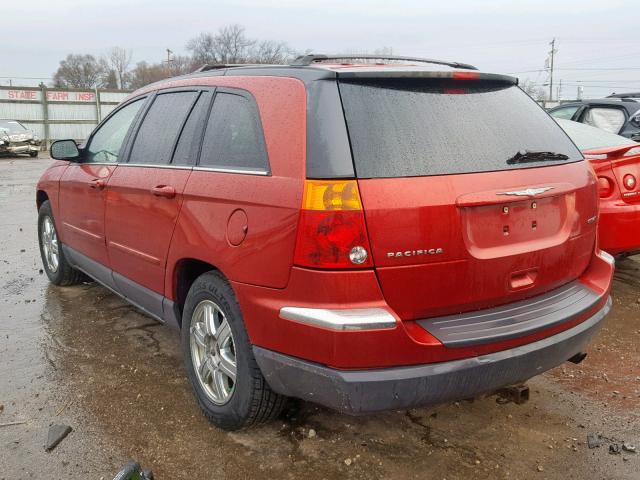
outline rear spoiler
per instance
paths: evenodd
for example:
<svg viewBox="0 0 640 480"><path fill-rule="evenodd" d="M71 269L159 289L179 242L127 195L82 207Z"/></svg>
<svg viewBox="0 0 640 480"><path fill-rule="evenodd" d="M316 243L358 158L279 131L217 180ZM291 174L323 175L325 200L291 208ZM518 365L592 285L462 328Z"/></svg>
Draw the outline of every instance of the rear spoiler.
<svg viewBox="0 0 640 480"><path fill-rule="evenodd" d="M473 71L453 71L449 72L433 71L409 70L392 70L386 71L382 70L372 71L363 70L361 71L337 71L336 74L339 79L437 79L469 81L486 81L514 85L518 85L518 78L506 75L488 73L484 73Z"/></svg>
<svg viewBox="0 0 640 480"><path fill-rule="evenodd" d="M638 154L640 154L640 143L635 144L629 144L611 147L607 147L594 149L585 150L583 153L587 159L611 159L624 157L628 152L634 149L638 149ZM597 157L595 158L589 158L591 157Z"/></svg>

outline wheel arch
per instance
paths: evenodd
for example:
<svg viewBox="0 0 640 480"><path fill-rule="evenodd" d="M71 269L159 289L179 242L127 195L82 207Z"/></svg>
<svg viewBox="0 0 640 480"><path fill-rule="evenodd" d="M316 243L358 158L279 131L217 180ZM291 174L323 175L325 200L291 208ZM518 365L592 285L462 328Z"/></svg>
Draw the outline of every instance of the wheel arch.
<svg viewBox="0 0 640 480"><path fill-rule="evenodd" d="M36 204L38 211L42 205L45 201L49 200L49 197L46 191L42 189L38 189L36 192Z"/></svg>
<svg viewBox="0 0 640 480"><path fill-rule="evenodd" d="M172 296L177 310L179 326L182 321L182 315L187 295L192 284L199 276L207 272L214 271L219 272L224 278L228 278L224 274L217 266L208 261L193 257L187 257L176 261L173 267L173 273L170 278L172 282L168 290Z"/></svg>

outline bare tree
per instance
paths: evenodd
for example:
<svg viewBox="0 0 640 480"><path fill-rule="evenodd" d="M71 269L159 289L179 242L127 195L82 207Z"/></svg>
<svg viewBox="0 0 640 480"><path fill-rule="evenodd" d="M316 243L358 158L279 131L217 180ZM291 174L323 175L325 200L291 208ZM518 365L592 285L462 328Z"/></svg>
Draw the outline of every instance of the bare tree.
<svg viewBox="0 0 640 480"><path fill-rule="evenodd" d="M234 25L226 26L221 28L215 38L216 47L219 63L231 64L236 63L247 63L249 57L250 49L256 42L246 37L244 27L234 23Z"/></svg>
<svg viewBox="0 0 640 480"><path fill-rule="evenodd" d="M69 54L65 59L60 62L60 65L54 75L54 86L59 87L84 88L92 88L102 86L106 73L103 66L93 55L73 54Z"/></svg>
<svg viewBox="0 0 640 480"><path fill-rule="evenodd" d="M116 83L116 88L120 89L124 87L127 73L130 67L132 56L131 50L127 50L124 48L116 46L110 49L104 59L107 66L113 73Z"/></svg>
<svg viewBox="0 0 640 480"><path fill-rule="evenodd" d="M186 49L191 52L191 56L194 62L200 65L216 63L218 60L216 56L217 50L215 37L213 34L204 32L191 39L187 42Z"/></svg>
<svg viewBox="0 0 640 480"><path fill-rule="evenodd" d="M168 66L170 76L174 76L183 75L194 72L198 68L202 66L202 63L193 61L195 60L192 57L183 55L176 55L178 56L173 56Z"/></svg>
<svg viewBox="0 0 640 480"><path fill-rule="evenodd" d="M547 94L546 90L538 86L532 81L529 79L523 79L519 84L520 88L531 97L536 100L539 101L545 100L547 98Z"/></svg>
<svg viewBox="0 0 640 480"><path fill-rule="evenodd" d="M208 33L201 33L189 41L186 46L196 64L223 64L246 63L285 63L295 54L285 42L265 41L257 41L246 36L245 29L240 25L235 24L220 28L216 34Z"/></svg>
<svg viewBox="0 0 640 480"><path fill-rule="evenodd" d="M283 64L287 63L295 56L295 52L284 42L266 41L262 41L256 43L251 50L249 56L248 60L250 63L271 64Z"/></svg>
<svg viewBox="0 0 640 480"><path fill-rule="evenodd" d="M128 87L134 89L140 88L151 83L161 80L170 76L171 74L167 70L166 66L162 64L150 64L144 61L142 61L137 63L135 67L130 72L128 80Z"/></svg>
<svg viewBox="0 0 640 480"><path fill-rule="evenodd" d="M372 54L386 56L393 55L393 48L388 46L383 46L383 47L375 49Z"/></svg>

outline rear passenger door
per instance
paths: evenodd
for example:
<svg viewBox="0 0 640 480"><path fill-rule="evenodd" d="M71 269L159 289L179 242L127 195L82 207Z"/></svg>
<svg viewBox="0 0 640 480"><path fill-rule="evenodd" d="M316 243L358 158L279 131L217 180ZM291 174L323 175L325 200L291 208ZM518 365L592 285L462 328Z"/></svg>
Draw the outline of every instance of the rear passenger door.
<svg viewBox="0 0 640 480"><path fill-rule="evenodd" d="M194 89L163 91L155 95L132 138L128 151L128 161L112 175L107 192L106 213L106 231L108 255L117 289L134 303L156 316L162 316L162 297L164 293L164 272L167 253L181 205L184 188L198 153L195 146L199 145L205 116L208 111L212 95L211 91Z"/></svg>

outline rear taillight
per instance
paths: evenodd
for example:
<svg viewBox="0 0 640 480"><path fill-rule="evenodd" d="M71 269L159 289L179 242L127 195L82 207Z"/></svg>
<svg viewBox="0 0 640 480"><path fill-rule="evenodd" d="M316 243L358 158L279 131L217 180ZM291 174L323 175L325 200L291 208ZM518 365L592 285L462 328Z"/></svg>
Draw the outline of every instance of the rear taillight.
<svg viewBox="0 0 640 480"><path fill-rule="evenodd" d="M300 217L294 261L296 265L315 268L365 268L373 266L363 210L356 180L334 181L306 180Z"/></svg>
<svg viewBox="0 0 640 480"><path fill-rule="evenodd" d="M636 179L632 174L628 174L623 177L623 183L624 185L627 190L633 190L636 186Z"/></svg>
<svg viewBox="0 0 640 480"><path fill-rule="evenodd" d="M605 198L610 196L613 192L614 188L614 184L612 180L607 177L602 176L598 176L598 190L600 198Z"/></svg>

